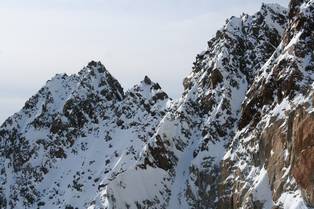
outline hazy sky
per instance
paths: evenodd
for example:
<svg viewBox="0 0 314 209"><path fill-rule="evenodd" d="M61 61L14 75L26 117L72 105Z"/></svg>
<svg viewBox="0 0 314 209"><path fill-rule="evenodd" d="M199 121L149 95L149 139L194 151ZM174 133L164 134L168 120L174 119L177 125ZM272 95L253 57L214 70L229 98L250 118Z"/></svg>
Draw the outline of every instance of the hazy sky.
<svg viewBox="0 0 314 209"><path fill-rule="evenodd" d="M106 67L121 83L126 90L143 79L146 74L154 81L158 82L173 99L179 97L182 91L182 80L190 71L196 54L206 49L207 42L224 23L225 19L233 15L238 17L242 12L253 14L260 8L262 2L275 2L287 7L289 0L174 0L44 0L0 0L0 23L1 27L0 38L0 124L7 117L20 109L28 98L34 94L56 73L76 73L91 60L100 60Z"/></svg>

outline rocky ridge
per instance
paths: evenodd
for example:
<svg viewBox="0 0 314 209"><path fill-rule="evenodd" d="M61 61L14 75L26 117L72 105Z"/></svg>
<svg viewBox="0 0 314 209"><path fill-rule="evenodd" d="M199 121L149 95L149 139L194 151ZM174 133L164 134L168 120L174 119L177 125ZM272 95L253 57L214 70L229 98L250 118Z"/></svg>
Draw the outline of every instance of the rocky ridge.
<svg viewBox="0 0 314 209"><path fill-rule="evenodd" d="M0 129L1 177L0 204L1 208L32 208L36 207L53 208L78 208L87 207L93 197L97 195L97 191L105 185L104 179L108 180L119 173L124 171L129 165L138 158L140 150L153 133L156 126L164 115L171 101L158 84L151 81L148 77L125 93L120 84L110 74L101 63L92 61L76 75L58 75L49 81L38 93L28 100L22 110L6 120Z"/></svg>
<svg viewBox="0 0 314 209"><path fill-rule="evenodd" d="M101 63L93 61L76 75L57 75L26 103L23 109L5 121L0 130L0 208L88 208L129 209L133 208L180 209L196 208L291 209L314 207L314 189L313 174L314 162L312 154L314 135L314 21L314 0L291 0L288 10L276 4L263 4L259 12L253 15L242 14L240 18L232 16L208 43L208 48L197 56L191 74L184 79L184 91L180 100L172 101L157 83L152 82L148 77L125 93L118 81L114 79Z"/></svg>

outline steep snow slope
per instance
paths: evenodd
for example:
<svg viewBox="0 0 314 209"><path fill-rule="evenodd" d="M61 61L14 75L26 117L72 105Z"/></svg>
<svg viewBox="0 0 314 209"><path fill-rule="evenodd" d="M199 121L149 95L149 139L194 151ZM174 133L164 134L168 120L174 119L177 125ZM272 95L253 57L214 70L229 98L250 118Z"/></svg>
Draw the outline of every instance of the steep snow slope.
<svg viewBox="0 0 314 209"><path fill-rule="evenodd" d="M139 156L139 152L153 133L155 128L165 113L170 100L157 83L153 83L147 76L139 85L135 85L132 89L124 93L120 85L108 72L101 63L92 62L76 75L57 75L51 80L34 96L27 102L22 110L5 121L0 130L1 140L0 148L1 152L1 208L33 208L37 206L43 208L86 208L104 185L117 174L127 169Z"/></svg>
<svg viewBox="0 0 314 209"><path fill-rule="evenodd" d="M313 22L313 1L296 1L291 3L289 13L277 5L263 5L261 11L252 17L244 15L240 18L231 18L223 29L218 32L216 37L209 42L209 49L198 55L193 72L185 80L185 91L182 98L174 105L159 125L155 134L144 149L140 158L134 168L127 171L109 183L105 191L112 196L104 196L106 208L282 208L307 208L313 204L312 161L311 146L313 138ZM118 198L121 193L129 194L134 189L142 191L153 191L140 193L129 198ZM140 182L136 177L143 176L151 181L136 186L130 183L135 181ZM117 188L117 182L124 182L124 188ZM103 207L96 204L94 208Z"/></svg>
<svg viewBox="0 0 314 209"><path fill-rule="evenodd" d="M178 101L171 101L158 84L151 81L148 77L125 93L118 82L110 74L101 63L92 62L76 75L57 75L26 103L22 110L8 119L0 128L0 208L46 208L131 209L135 208L164 209L236 209L293 209L314 207L314 183L313 179L314 161L313 149L314 139L314 0L291 0L288 10L276 4L263 4L259 12L251 16L246 14L228 19L225 24L208 43L208 48L196 57L193 70L184 80L184 93Z"/></svg>
<svg viewBox="0 0 314 209"><path fill-rule="evenodd" d="M225 25L208 44L208 49L201 54L197 56L193 71L184 81L185 90L181 99L173 105L159 125L155 134L144 149L141 157L133 169L128 170L109 183L106 188L107 193L112 195L106 197L106 202L103 206L110 208L127 208L126 205L132 208L209 208L218 206L218 185L220 169L220 163L232 138L234 137L237 123L240 115L241 104L245 97L246 92L254 77L259 74L259 70L275 50L275 46L279 45L283 29L285 27L287 11L278 5L268 5L264 4L259 12L252 16L244 14L239 18L233 17L229 19ZM140 184L135 187L137 191L150 190L154 193L143 192L133 198L119 198L122 191L127 194L134 190L133 182L137 180L130 176L144 176L151 180L144 184ZM122 181L125 186L121 189L116 186ZM101 208L102 206L96 204L96 208Z"/></svg>

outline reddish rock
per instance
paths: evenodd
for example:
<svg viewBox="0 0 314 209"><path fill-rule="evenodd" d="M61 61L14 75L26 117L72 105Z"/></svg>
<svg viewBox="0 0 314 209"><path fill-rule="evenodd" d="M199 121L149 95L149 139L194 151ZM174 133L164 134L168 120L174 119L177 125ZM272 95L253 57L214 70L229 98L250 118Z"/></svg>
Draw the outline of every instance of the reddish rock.
<svg viewBox="0 0 314 209"><path fill-rule="evenodd" d="M310 206L314 207L314 114L308 114L304 111L300 111L296 116L294 121L293 128L293 154L294 158L293 163L292 173L297 183L300 187L302 191L303 196Z"/></svg>

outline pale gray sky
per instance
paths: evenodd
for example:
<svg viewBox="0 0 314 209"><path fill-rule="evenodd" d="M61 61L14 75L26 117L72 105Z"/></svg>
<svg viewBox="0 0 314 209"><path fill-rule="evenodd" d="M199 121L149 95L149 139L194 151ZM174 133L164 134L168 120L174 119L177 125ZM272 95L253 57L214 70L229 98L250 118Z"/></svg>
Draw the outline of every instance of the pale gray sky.
<svg viewBox="0 0 314 209"><path fill-rule="evenodd" d="M195 55L206 48L207 42L224 23L225 19L233 15L238 16L243 12L252 14L259 10L262 2L278 3L287 7L289 0L227 0L221 1L211 0L94 0L0 0L0 23L1 27L0 38L0 124L6 118L20 109L28 98L39 90L42 85L56 73L76 73L91 60L100 60L107 68L121 83L126 90L143 79L146 74L153 80L159 83L171 97L178 98L182 91L182 80L190 72Z"/></svg>

